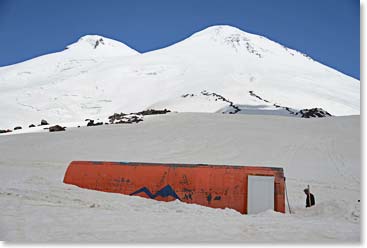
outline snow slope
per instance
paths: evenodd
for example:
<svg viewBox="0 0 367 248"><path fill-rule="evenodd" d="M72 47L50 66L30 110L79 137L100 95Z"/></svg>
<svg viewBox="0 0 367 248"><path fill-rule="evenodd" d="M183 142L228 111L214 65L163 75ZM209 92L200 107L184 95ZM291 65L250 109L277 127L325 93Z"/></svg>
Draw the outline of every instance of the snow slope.
<svg viewBox="0 0 367 248"><path fill-rule="evenodd" d="M306 108L322 108L333 115L358 115L360 111L360 82L313 60L305 55L258 35L248 33L234 27L222 25L210 27L197 33L178 43L163 49L141 54L121 43L104 37L93 35L83 37L63 51L43 56L21 63L0 68L0 129L12 128L18 125L25 127L31 124L38 124L42 118L52 123L56 123L81 121L87 118L103 119L115 112L134 112L153 107L182 112L232 112L228 102L219 100L209 95L203 95L202 92L214 93L220 95L240 108L242 113L266 113L283 115L288 113L276 108L274 104L298 110ZM263 101L251 95L250 91L259 96ZM194 96L184 98L187 93Z"/></svg>
<svg viewBox="0 0 367 248"><path fill-rule="evenodd" d="M115 241L132 242L273 242L311 242L360 242L360 206L357 200L361 199L360 191L361 181L360 140L360 116L355 116L313 119L305 119L276 116L242 115L229 115L202 113L172 113L165 115L148 117L138 124L69 128L65 132L10 135L0 137L0 240L13 241L83 241L87 242L98 241L111 242ZM284 168L292 213L282 214L270 211L254 215L242 215L231 209L213 209L177 201L166 203L142 198L88 190L61 183L68 164L71 160L93 160L225 164L242 165L279 166ZM303 190L309 183L316 198L316 206L310 209L304 209L305 197Z"/></svg>

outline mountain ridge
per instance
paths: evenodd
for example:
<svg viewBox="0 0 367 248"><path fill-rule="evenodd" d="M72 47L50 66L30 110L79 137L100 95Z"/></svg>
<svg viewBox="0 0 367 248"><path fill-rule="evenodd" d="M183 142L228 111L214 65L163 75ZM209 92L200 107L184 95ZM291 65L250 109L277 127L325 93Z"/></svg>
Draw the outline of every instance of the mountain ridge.
<svg viewBox="0 0 367 248"><path fill-rule="evenodd" d="M17 64L0 68L0 102L3 115L0 121L0 128L8 128L14 125L25 125L45 119L55 122L69 122L92 118L104 119L116 112L134 112L153 107L158 107L180 112L217 112L228 106L200 93L206 91L220 95L237 106L242 106L242 113L268 113L278 115L279 111L275 105L283 106L294 110L321 108L333 115L354 115L360 113L360 88L359 81L322 64L303 54L264 37L246 32L231 26L216 25L198 32L179 42L167 47L141 54L123 43L98 35L89 35L81 37L77 42L71 44L63 51L42 56ZM264 102L250 94L251 92L268 101ZM186 94L193 94L194 97L182 98Z"/></svg>

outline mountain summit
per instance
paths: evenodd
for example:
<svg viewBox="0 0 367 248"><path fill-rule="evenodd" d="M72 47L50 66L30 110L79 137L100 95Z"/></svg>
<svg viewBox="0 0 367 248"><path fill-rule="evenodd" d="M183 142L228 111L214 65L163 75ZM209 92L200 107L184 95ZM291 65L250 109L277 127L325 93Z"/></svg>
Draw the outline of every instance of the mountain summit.
<svg viewBox="0 0 367 248"><path fill-rule="evenodd" d="M296 116L306 109L313 109L333 115L360 115L360 85L359 81L322 64L301 53L261 36L248 33L234 27L222 25L207 28L194 34L182 41L165 48L141 54L120 42L97 35L87 35L67 47L64 51L43 56L21 63L0 68L0 103L1 109L0 128L8 128L14 125L26 125L37 122L42 119L60 123L81 120L88 118L104 118L116 112L136 112L147 108L168 109L181 112L209 112L247 114L268 114Z"/></svg>
<svg viewBox="0 0 367 248"><path fill-rule="evenodd" d="M102 36L96 35L87 35L82 37L75 43L68 45L66 49L68 49L82 53L89 53L101 55L106 56L124 56L135 55L139 54L139 53L126 45L120 42Z"/></svg>
<svg viewBox="0 0 367 248"><path fill-rule="evenodd" d="M185 46L196 43L196 45L205 45L207 48L212 47L218 50L218 46L222 46L227 48L230 47L238 53L245 52L249 52L254 56L259 58L269 56L293 56L300 55L309 59L311 59L306 55L301 53L270 40L268 38L258 35L246 32L234 27L226 25L219 25L215 26L212 26L205 29L194 34L188 38L183 41L173 45L173 47L178 46Z"/></svg>

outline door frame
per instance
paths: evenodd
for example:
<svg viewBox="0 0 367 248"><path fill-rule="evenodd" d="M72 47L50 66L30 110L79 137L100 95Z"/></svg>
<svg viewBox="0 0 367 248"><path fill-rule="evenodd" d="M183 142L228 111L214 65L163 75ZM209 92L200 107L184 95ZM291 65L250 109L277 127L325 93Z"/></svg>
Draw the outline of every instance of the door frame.
<svg viewBox="0 0 367 248"><path fill-rule="evenodd" d="M245 204L246 209L245 213L248 214L249 210L249 178L250 176L267 177L272 177L274 179L273 184L273 209L275 212L275 191L275 176L273 175L268 175L252 174L248 174L246 177L247 181L245 186L247 193L246 191Z"/></svg>

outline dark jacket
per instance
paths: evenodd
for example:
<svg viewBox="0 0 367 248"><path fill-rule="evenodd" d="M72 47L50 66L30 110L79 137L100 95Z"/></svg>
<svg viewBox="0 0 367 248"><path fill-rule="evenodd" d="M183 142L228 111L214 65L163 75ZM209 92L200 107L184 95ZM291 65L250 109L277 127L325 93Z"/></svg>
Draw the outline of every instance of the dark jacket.
<svg viewBox="0 0 367 248"><path fill-rule="evenodd" d="M315 205L315 199L313 194L311 193L308 195L307 193L306 202L306 208L309 207L310 207L310 203L311 201L311 206ZM309 199L309 195L310 197L310 202Z"/></svg>

